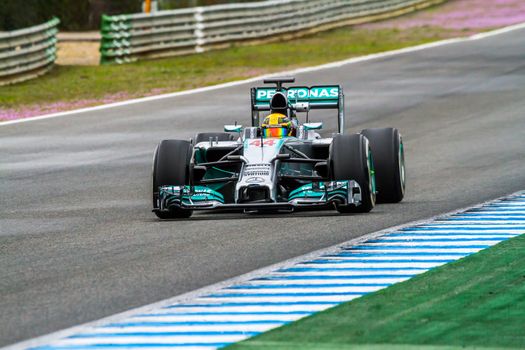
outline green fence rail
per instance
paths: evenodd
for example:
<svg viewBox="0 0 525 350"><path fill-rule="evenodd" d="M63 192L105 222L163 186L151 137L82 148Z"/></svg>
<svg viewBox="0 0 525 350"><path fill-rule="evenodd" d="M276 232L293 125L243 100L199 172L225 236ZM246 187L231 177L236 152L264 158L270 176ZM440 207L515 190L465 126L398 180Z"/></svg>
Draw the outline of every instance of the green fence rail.
<svg viewBox="0 0 525 350"><path fill-rule="evenodd" d="M142 59L162 57L199 52L224 47L233 42L269 40L291 34L297 36L345 25L360 23L396 16L446 1L446 0L272 0L268 1L207 6L168 11L161 11L150 14L138 14L114 16L103 16L101 31L101 63L125 63Z"/></svg>
<svg viewBox="0 0 525 350"><path fill-rule="evenodd" d="M48 22L41 25L14 31L6 32L0 32L0 86L11 84L35 78L48 72L53 66L56 59L58 25L60 22L56 17Z"/></svg>

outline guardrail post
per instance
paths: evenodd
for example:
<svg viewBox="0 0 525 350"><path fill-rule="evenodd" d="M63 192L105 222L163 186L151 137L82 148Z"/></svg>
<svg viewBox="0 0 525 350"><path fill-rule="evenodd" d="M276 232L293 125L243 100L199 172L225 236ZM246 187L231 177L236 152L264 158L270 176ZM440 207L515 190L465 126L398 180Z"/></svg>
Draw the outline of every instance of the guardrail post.
<svg viewBox="0 0 525 350"><path fill-rule="evenodd" d="M205 43L204 35L203 28L204 30L204 25L203 8L201 7L196 7L194 12L195 26L194 35L196 40L195 52L200 53L204 51L204 48L202 47Z"/></svg>

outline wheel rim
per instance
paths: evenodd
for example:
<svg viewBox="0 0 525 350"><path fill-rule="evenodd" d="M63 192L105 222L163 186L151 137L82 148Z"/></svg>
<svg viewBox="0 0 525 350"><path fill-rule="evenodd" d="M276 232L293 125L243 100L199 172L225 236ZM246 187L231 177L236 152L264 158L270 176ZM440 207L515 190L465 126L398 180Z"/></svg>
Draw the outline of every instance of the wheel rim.
<svg viewBox="0 0 525 350"><path fill-rule="evenodd" d="M406 178L405 168L404 149L403 142L400 136L399 143L399 153L398 155L400 178L401 187L403 194L405 190L405 184Z"/></svg>

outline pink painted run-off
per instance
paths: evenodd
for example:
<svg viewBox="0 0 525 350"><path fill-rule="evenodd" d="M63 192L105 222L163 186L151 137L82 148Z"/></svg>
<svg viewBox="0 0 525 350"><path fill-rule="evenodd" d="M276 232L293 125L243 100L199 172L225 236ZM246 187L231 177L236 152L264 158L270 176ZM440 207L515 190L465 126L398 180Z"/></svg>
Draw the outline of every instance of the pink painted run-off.
<svg viewBox="0 0 525 350"><path fill-rule="evenodd" d="M361 27L370 28L393 28L405 29L417 27L437 27L454 30L460 30L469 33L473 33L482 30L512 25L525 22L525 0L449 0L448 2L438 7L389 20L364 25Z"/></svg>

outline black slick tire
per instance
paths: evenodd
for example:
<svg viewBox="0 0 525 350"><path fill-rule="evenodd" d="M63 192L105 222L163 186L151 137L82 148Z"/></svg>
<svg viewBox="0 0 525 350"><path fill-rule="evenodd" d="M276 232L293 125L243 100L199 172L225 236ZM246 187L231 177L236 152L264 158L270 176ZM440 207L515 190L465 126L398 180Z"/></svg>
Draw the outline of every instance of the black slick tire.
<svg viewBox="0 0 525 350"><path fill-rule="evenodd" d="M405 171L404 150L402 138L398 130L394 128L376 128L372 129L364 129L361 133L369 140L373 155L376 174L377 196L378 203L398 203L404 198L405 190Z"/></svg>
<svg viewBox="0 0 525 350"><path fill-rule="evenodd" d="M352 180L356 181L361 188L361 194L362 200L360 205L339 205L335 208L341 213L363 213L368 212L373 209L375 205L374 172L372 155L370 150L368 141L363 135L357 134L349 135L337 135L333 138L330 150L329 162L331 173L331 179L335 181Z"/></svg>
<svg viewBox="0 0 525 350"><path fill-rule="evenodd" d="M153 165L153 207L158 209L158 195L159 187L164 186L183 186L189 184L189 165L192 154L192 147L189 141L181 140L164 140L160 142L155 153ZM189 218L192 214L192 210L177 208L171 208L170 211L163 211L155 210L155 214L162 219Z"/></svg>

